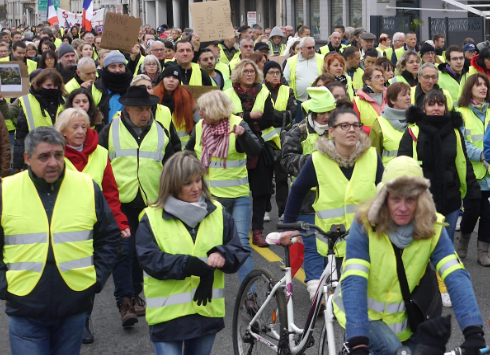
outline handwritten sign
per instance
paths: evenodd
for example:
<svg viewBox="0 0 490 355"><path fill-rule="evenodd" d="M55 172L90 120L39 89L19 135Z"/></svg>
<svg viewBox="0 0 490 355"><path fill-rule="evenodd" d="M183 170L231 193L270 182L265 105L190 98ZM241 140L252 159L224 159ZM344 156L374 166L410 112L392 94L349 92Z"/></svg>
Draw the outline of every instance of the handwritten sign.
<svg viewBox="0 0 490 355"><path fill-rule="evenodd" d="M201 42L229 39L234 37L234 30L231 21L231 9L229 1L225 0L220 0L216 1L211 1L195 3L190 4L190 9L193 21L194 31L199 34Z"/></svg>
<svg viewBox="0 0 490 355"><path fill-rule="evenodd" d="M197 86L183 85L183 87L189 91L192 95L195 100L196 100L201 96L206 93L210 92L214 90L218 90L221 88L214 86Z"/></svg>
<svg viewBox="0 0 490 355"><path fill-rule="evenodd" d="M141 18L136 18L132 16L116 14L108 12L105 17L104 28L100 48L118 50L128 53L130 53L133 46L138 40L139 30L141 26L142 20Z"/></svg>

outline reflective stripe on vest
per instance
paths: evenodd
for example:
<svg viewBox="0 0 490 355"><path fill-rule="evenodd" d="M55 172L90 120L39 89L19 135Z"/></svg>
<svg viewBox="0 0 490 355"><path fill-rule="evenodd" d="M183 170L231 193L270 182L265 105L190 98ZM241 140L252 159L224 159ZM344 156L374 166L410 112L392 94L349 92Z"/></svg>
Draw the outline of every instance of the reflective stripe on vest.
<svg viewBox="0 0 490 355"><path fill-rule="evenodd" d="M408 325L405 305L401 291L396 269L396 259L388 234L374 232L368 221L364 225L369 241L369 253L370 265L367 292L368 316L370 321L381 320L393 331L402 342L410 338L412 333ZM438 243L443 226L444 217L437 213L437 220L434 226L435 234L432 238L426 239L413 240L409 246L404 249L402 256L403 264L407 266L405 271L410 290L413 290L425 273L427 265L430 261L431 255ZM351 276L361 276L353 273L344 272L338 287L334 295L333 305L335 315L341 326L345 327L346 320L342 297L342 281ZM456 255L452 254L438 263L446 270L452 267L463 268L459 263L454 267L452 259ZM353 261L354 265L367 263L367 261L358 259L347 259L346 264Z"/></svg>
<svg viewBox="0 0 490 355"><path fill-rule="evenodd" d="M83 169L82 172L90 175L92 179L96 182L102 192L102 183L105 171L108 161L108 150L101 146L99 144L94 151L89 155L87 163ZM65 156L65 165L68 170L78 171L71 161Z"/></svg>
<svg viewBox="0 0 490 355"><path fill-rule="evenodd" d="M213 196L225 198L235 198L248 196L250 191L248 179L248 172L246 166L246 154L237 152L236 149L236 137L234 134L227 135L229 140L228 148L228 152L225 169L222 159L211 156L211 161L207 173L204 178L208 185ZM194 150L199 160L201 160L202 154L202 144L203 120L200 120L195 127L195 133L196 141L194 146ZM243 122L241 118L231 114L230 121L230 128Z"/></svg>
<svg viewBox="0 0 490 355"><path fill-rule="evenodd" d="M61 276L69 288L74 291L83 291L95 284L96 276L93 258L93 227L97 221L95 206L94 184L89 175L66 170L59 188L50 223L47 217L46 212L38 193L27 171L5 178L2 182L2 194L3 212L1 218L1 223L5 236L5 242L3 260L8 269L6 273L8 292L20 296L30 294L40 280L47 258L51 243L55 261Z"/></svg>
<svg viewBox="0 0 490 355"><path fill-rule="evenodd" d="M213 285L213 299L205 306L199 306L193 300L193 295L200 282L200 278L195 276L188 277L183 280L160 280L144 275L144 290L147 304L146 319L149 325L158 324L188 315L197 314L206 317L224 317L225 313L224 292L224 272L215 269ZM179 219L162 219L162 209L151 207L145 209L149 224L159 247L164 253L191 255L202 259L207 257L207 252L215 247L223 244L223 207L217 202L212 203L217 207L199 225L194 242L187 229Z"/></svg>
<svg viewBox="0 0 490 355"><path fill-rule="evenodd" d="M466 171L466 158L464 154L460 137L460 133L459 129L454 129L456 137L457 147L456 146L457 152L455 162L457 172L460 183L460 191L462 200L466 195L467 190ZM422 165L422 161L418 161L417 145L417 141L413 140L413 144L412 157L416 160ZM419 132L419 127L414 124L409 127L410 130L415 138L418 138Z"/></svg>
<svg viewBox="0 0 490 355"><path fill-rule="evenodd" d="M404 133L403 131L400 131L394 128L390 122L385 118L380 115L377 119L381 129L383 138L382 147L382 152L381 156L382 160L384 166L395 157L398 155L398 150L401 139Z"/></svg>
<svg viewBox="0 0 490 355"><path fill-rule="evenodd" d="M469 107L460 107L456 110L461 113L464 121L465 129L465 138L467 142L480 149L483 150L483 143L484 133L487 128L490 121L490 110L487 110L484 124L478 117L477 117ZM476 161L470 160L473 167L474 172L477 179L482 179L488 174L481 161Z"/></svg>
<svg viewBox="0 0 490 355"><path fill-rule="evenodd" d="M439 262L436 267L436 269L440 276L443 281L445 280L445 279L448 275L456 270L460 269L464 269L464 266L460 261L458 256L455 251L455 253L446 257L439 261Z"/></svg>
<svg viewBox="0 0 490 355"><path fill-rule="evenodd" d="M316 200L312 206L315 210L315 224L324 230L330 230L332 225L344 225L346 230L349 229L354 218L355 208L368 198L374 197L376 188L375 183L377 168L377 151L371 146L355 164L353 174L349 181L340 169L339 165L328 157L320 152L314 152L312 155L312 160L319 183ZM317 246L318 252L322 255L327 256L328 252L328 244L317 237ZM337 256L342 258L345 248L345 241L337 245Z"/></svg>
<svg viewBox="0 0 490 355"><path fill-rule="evenodd" d="M179 138L181 142L181 149L184 150L186 145L190 138L189 132L188 134L187 132L185 122L183 119L182 126L178 126L176 123L175 115L175 111L171 116L176 131Z"/></svg>
<svg viewBox="0 0 490 355"><path fill-rule="evenodd" d="M21 105L24 113L27 120L29 131L39 127L48 127L53 126L53 121L51 117L47 111L42 109L38 100L32 94L28 94L21 97L19 99ZM57 111L54 121L55 122L60 112L64 110L64 106L59 104Z"/></svg>
<svg viewBox="0 0 490 355"><path fill-rule="evenodd" d="M156 200L158 195L159 179L166 147L169 141L164 130L159 123L153 121L149 130L139 145L125 126L121 121L121 116L116 116L112 122L109 131L108 151L119 192L119 198L122 203L128 203L134 200L139 190L145 203L151 202Z"/></svg>
<svg viewBox="0 0 490 355"><path fill-rule="evenodd" d="M290 73L290 77L285 79L289 80L288 81L289 85L293 90L294 94L296 98L298 97L296 89L296 70L298 59L299 54L297 54L292 57L287 59L288 63L289 63ZM324 60L323 61L324 56L320 54L315 53L316 62L317 66L318 74L319 77L322 73L322 68Z"/></svg>

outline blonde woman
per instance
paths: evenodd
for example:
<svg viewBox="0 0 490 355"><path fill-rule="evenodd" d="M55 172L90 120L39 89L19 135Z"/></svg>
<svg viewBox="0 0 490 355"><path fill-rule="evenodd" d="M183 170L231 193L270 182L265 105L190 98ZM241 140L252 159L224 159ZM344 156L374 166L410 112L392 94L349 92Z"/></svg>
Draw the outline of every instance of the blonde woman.
<svg viewBox="0 0 490 355"><path fill-rule="evenodd" d="M136 236L136 251L138 259L145 273L144 289L147 302L146 319L150 327L150 333L156 355L167 354L210 355L216 334L224 328L225 305L224 294L224 274L236 272L249 256L250 252L242 246L233 219L219 202L213 200L204 178L208 169L190 152L184 151L173 155L166 163L160 177L159 191L157 200L145 209ZM171 304L161 300L172 299Z"/></svg>
<svg viewBox="0 0 490 355"><path fill-rule="evenodd" d="M396 64L395 75L389 82L391 84L398 82L403 82L407 84L412 87L418 85L418 71L421 65L421 60L416 51L410 50L406 50L400 58Z"/></svg>
<svg viewBox="0 0 490 355"><path fill-rule="evenodd" d="M234 218L240 240L245 249L250 251L249 238L249 229L251 210L249 195L250 191L246 166L247 157L256 157L261 153L262 146L257 137L251 130L248 124L240 117L233 115L234 107L232 102L222 91L214 91L201 96L198 101L199 113L203 119L197 123L185 148L194 151L201 162L208 169L204 178L209 187L211 195L218 200ZM238 272L241 283L254 268L251 254Z"/></svg>
<svg viewBox="0 0 490 355"><path fill-rule="evenodd" d="M253 212L252 219L253 243L261 247L267 247L268 245L262 235L265 212L272 193L272 183L274 162L276 157L272 147L265 140L263 131L273 129L274 119L274 109L269 90L262 86L263 75L256 64L252 60L245 59L237 64L231 76L233 87L224 92L231 100L235 108L233 112L235 115L239 116L250 126L251 130L264 145L262 152L258 157L250 159L247 164L249 181L253 199Z"/></svg>
<svg viewBox="0 0 490 355"><path fill-rule="evenodd" d="M393 159L387 165L381 182L377 187L376 198L362 206L350 228L344 272L334 298L334 309L337 320L346 330L345 338L351 354L358 355L370 354L393 355L401 345L411 346L413 353L419 340L417 329L423 334L422 325L416 328L407 316L397 274L397 252L404 268L409 289L413 290L425 274L427 268L435 267L446 283L453 299L460 301L454 303L454 313L465 338L461 347L468 354L476 354L485 346L482 317L477 304L469 274L457 257L452 243L443 225L444 217L437 212L429 190L430 183L424 176L422 169L415 159L405 156ZM445 352L445 343L438 345L433 341L427 345L441 353ZM450 321L437 328L449 337Z"/></svg>

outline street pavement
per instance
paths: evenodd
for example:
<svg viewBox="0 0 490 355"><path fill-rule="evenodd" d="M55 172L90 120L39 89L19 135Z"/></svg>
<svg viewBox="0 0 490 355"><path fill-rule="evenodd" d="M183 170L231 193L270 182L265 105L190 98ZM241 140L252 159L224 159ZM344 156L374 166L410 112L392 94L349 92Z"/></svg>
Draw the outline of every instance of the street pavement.
<svg viewBox="0 0 490 355"><path fill-rule="evenodd" d="M134 327L127 329L122 328L119 314L113 297L114 285L111 277L102 292L96 296L94 309L92 317L95 340L93 344L82 346L81 355L109 355L113 354L128 355L147 355L154 354L149 335L148 326L144 317L140 317L138 322ZM488 320L490 316L490 285L488 281L490 269L484 268L476 262L476 233L473 233L469 255L464 261L465 266L471 275L476 295L487 331L485 338L490 345L490 337L488 333ZM212 351L212 355L228 355L233 354L232 332L232 321L235 298L239 288L238 275L226 275L225 299L226 303L225 330L218 333ZM279 279L283 274L280 260L284 258L284 249L279 246L272 246L268 248L261 248L259 253L253 249L253 256L256 268L265 268L274 273ZM299 327L303 327L310 304L305 284L294 278L293 285L296 323ZM0 355L11 355L8 336L8 318L4 312L0 312L0 342L1 346ZM464 340L461 332L453 315L452 320L452 334L447 347L448 350L460 345ZM322 316L317 322L314 336L316 345L306 351L305 354L318 354L318 347L323 318ZM265 223L265 234L274 231L278 220L277 213L274 209L271 213L271 222ZM443 314L454 314L452 309L445 308ZM0 300L0 305L4 310L4 302ZM268 260L261 255L267 256Z"/></svg>

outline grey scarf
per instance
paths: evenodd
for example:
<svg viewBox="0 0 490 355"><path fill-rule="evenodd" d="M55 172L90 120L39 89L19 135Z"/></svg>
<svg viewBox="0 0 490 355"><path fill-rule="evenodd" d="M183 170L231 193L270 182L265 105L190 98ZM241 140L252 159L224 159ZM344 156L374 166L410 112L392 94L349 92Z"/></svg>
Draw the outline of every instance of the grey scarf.
<svg viewBox="0 0 490 355"><path fill-rule="evenodd" d="M407 127L406 114L406 110L401 110L392 108L387 105L385 105L384 110L381 114L381 116L387 119L395 129L401 132L405 131Z"/></svg>
<svg viewBox="0 0 490 355"><path fill-rule="evenodd" d="M414 226L413 222L412 222L404 226L399 226L393 223L392 226L396 228L394 231L387 232L391 242L396 246L401 249L408 247L411 243L413 239Z"/></svg>
<svg viewBox="0 0 490 355"><path fill-rule="evenodd" d="M204 198L201 194L199 201L194 203L188 203L170 196L167 197L164 208L165 211L171 214L179 219L191 228L195 228L207 215L207 206Z"/></svg>
<svg viewBox="0 0 490 355"><path fill-rule="evenodd" d="M378 104L380 108L382 107L383 99L383 92L379 93L368 93L369 96Z"/></svg>

